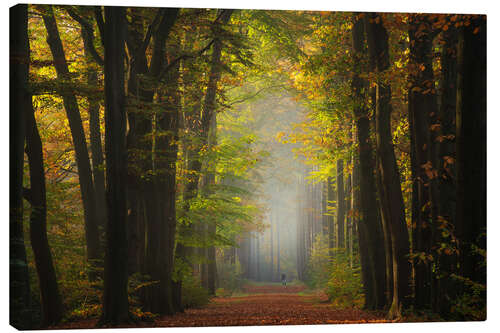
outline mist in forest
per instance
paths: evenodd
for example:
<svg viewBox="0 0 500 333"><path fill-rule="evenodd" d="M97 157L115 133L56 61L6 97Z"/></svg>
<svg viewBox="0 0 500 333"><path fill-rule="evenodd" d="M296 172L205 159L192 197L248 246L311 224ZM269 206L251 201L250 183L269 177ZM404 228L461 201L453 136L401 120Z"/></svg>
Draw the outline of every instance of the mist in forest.
<svg viewBox="0 0 500 333"><path fill-rule="evenodd" d="M280 141L280 136L293 132L295 127L304 117L307 113L307 109L292 99L288 92L283 90L269 93L264 96L243 104L238 110L247 109L251 119L259 119L256 131L258 139L254 149L263 149L269 154L260 169L258 200L263 209L262 222L262 227L257 230L247 233L245 238L240 239L238 253L240 262L243 266L243 271L246 278L260 281L279 282L284 276L289 282L297 278L297 235L299 206L301 198L298 185L307 168L304 158L294 151L300 144Z"/></svg>

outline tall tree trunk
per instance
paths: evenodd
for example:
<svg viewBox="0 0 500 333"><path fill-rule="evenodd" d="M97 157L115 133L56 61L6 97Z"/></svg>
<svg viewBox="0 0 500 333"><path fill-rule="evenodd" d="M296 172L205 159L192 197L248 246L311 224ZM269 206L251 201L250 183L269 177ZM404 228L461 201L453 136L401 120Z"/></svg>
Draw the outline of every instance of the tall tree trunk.
<svg viewBox="0 0 500 333"><path fill-rule="evenodd" d="M209 292L211 295L215 295L216 287L217 265L216 267L216 249L214 244L216 237L216 226L215 221L211 221L211 222L207 224L207 236L211 245L207 249L207 283ZM211 122L212 122L208 141L208 145L209 149L216 146L217 138L217 126L216 115L217 114L213 113ZM216 184L215 174L215 170L210 170L207 174L207 180L205 186L212 187ZM257 269L258 279L260 274L259 267L259 261L257 257ZM257 238L257 250L258 252L259 240ZM212 189L208 189L208 193L212 193Z"/></svg>
<svg viewBox="0 0 500 333"><path fill-rule="evenodd" d="M322 235L326 242L328 242L328 228L329 218L327 210L328 204L328 180L322 182L322 187L321 191L322 191L321 213L321 229Z"/></svg>
<svg viewBox="0 0 500 333"><path fill-rule="evenodd" d="M217 86L221 76L221 56L223 44L220 36L216 36L214 41L211 62L211 67L201 119L201 133L204 140L201 141L208 143L209 147L216 144L216 102ZM207 281L209 292L215 295L216 262L215 264L215 248L213 245L208 248L208 254ZM228 23L233 10L221 10L219 15L217 24L224 25ZM215 238L216 225L209 225L207 230L210 237ZM208 177L206 184L215 184L215 178L213 174ZM209 139L210 135L213 136L212 140Z"/></svg>
<svg viewBox="0 0 500 333"><path fill-rule="evenodd" d="M297 208L297 214L298 218L297 225L297 230L296 234L297 238L297 271L299 280L304 281L306 249L305 240L305 227L307 214L305 209L306 205L305 199L306 195L304 192L305 188L304 179L304 170L303 173L299 176L297 184L298 203Z"/></svg>
<svg viewBox="0 0 500 333"><path fill-rule="evenodd" d="M152 279L160 282L149 289L146 302L151 312L170 315L176 311L173 306L172 277L174 261L174 255L176 220L175 202L176 198L176 168L179 107L178 84L178 63L166 73L165 77L160 77L166 65L166 42L172 28L177 19L179 10L175 8L162 9L158 10L161 17L158 28L153 34L153 45L149 76L151 80L159 81L152 92L156 91L159 99L157 104L159 108L153 111L156 122L155 132L153 134L155 139L153 149L153 173L150 184L152 193L145 193L152 201L148 204L147 231L147 239L148 249L146 261L148 271ZM166 82L166 87L162 87L162 82Z"/></svg>
<svg viewBox="0 0 500 333"><path fill-rule="evenodd" d="M328 239L329 255L332 259L334 254L333 248L334 249L335 247L335 236L334 221L334 217L332 212L329 212L328 221ZM333 179L333 177L329 176L328 179L328 187L327 200L330 204L334 202L335 200L335 194L333 186L334 186Z"/></svg>
<svg viewBox="0 0 500 333"><path fill-rule="evenodd" d="M257 231L256 238L256 279L257 281L261 281L261 272L260 268L261 264L260 255L260 233L258 232Z"/></svg>
<svg viewBox="0 0 500 333"><path fill-rule="evenodd" d="M339 159L337 162L337 196L337 238L338 242L337 246L340 250L345 248L345 233L344 229L345 207L344 182L343 164L343 160Z"/></svg>
<svg viewBox="0 0 500 333"><path fill-rule="evenodd" d="M105 147L106 151L107 207L106 241L107 241L105 260L104 281L103 310L101 320L102 324L118 325L129 320L127 257L128 248L126 223L127 213L127 205L126 185L123 181L127 174L126 125L124 79L125 7L105 7L105 27L104 31L105 43L105 62L104 66L105 84Z"/></svg>
<svg viewBox="0 0 500 333"><path fill-rule="evenodd" d="M192 200L196 198L198 194L198 187L202 165L199 154L200 150L198 139L200 136L200 124L202 97L203 93L202 81L196 75L198 68L195 63L182 62L182 67L185 67L182 79L183 83L184 96L182 104L182 125L185 133L182 137L186 173L185 177L186 179L183 191L183 204L181 216L185 216L188 214ZM182 224L178 225L178 233L181 241L178 240L175 251L175 266L182 265L183 262L188 264L193 270L193 275L197 276L199 273L197 269L199 265L197 258L194 255L197 248L184 245L182 239L192 237L198 233L199 225L192 223L188 225ZM179 308L182 312L182 280L173 282L174 307ZM184 45L190 47L198 36L198 32L194 34L186 34Z"/></svg>
<svg viewBox="0 0 500 333"><path fill-rule="evenodd" d="M391 307L388 314L390 318L400 317L402 309L407 303L407 298L410 294L409 286L410 272L410 266L407 257L409 253L409 237L406 225L404 204L401 189L399 171L396 162L392 140L390 116L391 112L391 87L378 77L376 84L376 136L378 164L381 180L380 194L384 197L381 203L386 203L383 213L391 234L393 277L393 298ZM365 26L372 70L380 74L389 68L389 60L388 37L387 32L382 23L382 19L378 14L370 13L365 18Z"/></svg>
<svg viewBox="0 0 500 333"><path fill-rule="evenodd" d="M366 69L361 65L366 53L363 22L358 15L354 15L353 36L353 51L356 68L352 83L353 97L355 101L354 113L356 125L358 145L360 185L360 197L361 215L358 228L359 242L364 284L367 291L366 296L365 309L382 309L386 304L386 295L387 290L385 282L387 277L385 267L389 267L386 262L387 247L383 246L384 240L382 224L377 206L376 187L374 172L375 164L373 157L373 145L370 138L370 122L368 110L366 103L367 97L365 92L368 86L367 82L360 77L360 73Z"/></svg>
<svg viewBox="0 0 500 333"><path fill-rule="evenodd" d="M24 147L26 136L26 120L28 113L32 112L31 97L28 86L30 53L29 49L28 26L28 5L16 5L10 9L10 81L9 130L10 134L9 145L9 173L10 179L9 202L9 289L10 294L9 303L9 323L17 329L26 329L31 328L31 295L23 227L23 182L24 160Z"/></svg>
<svg viewBox="0 0 500 333"><path fill-rule="evenodd" d="M353 222L352 213L352 174L348 174L346 184L346 193L348 194L346 202L346 222L347 226L346 239L347 239L346 243L349 256L349 264L352 269L353 258L352 247L353 249L352 238L352 220Z"/></svg>
<svg viewBox="0 0 500 333"><path fill-rule="evenodd" d="M31 101L31 96L27 96L28 100L26 102L28 110L26 117L26 153L28 157L30 174L30 178L29 201L31 205L30 228L30 233L31 243L34 255L40 290L42 314L42 327L57 324L62 318L62 301L60 296L51 253L47 237L46 222L47 215L46 196L46 188L42 144L36 123L33 107Z"/></svg>
<svg viewBox="0 0 500 333"><path fill-rule="evenodd" d="M100 230L99 234L102 235L105 227L105 223L107 214L106 210L105 189L104 164L103 148L101 139L99 101L89 96L88 101L89 105L88 109L89 117L90 142L92 161L92 170L96 203L96 212L98 220L98 226ZM92 62L88 62L89 70L87 82L92 87L97 87L98 83L97 78L97 70L91 67L95 66Z"/></svg>
<svg viewBox="0 0 500 333"><path fill-rule="evenodd" d="M161 210L159 214L162 220L161 227L161 236L163 240L160 243L160 249L157 265L161 267L160 276L160 296L162 300L160 309L160 313L165 314L172 314L176 311L182 311L182 303L175 299L172 292L172 274L174 266L174 253L176 222L176 166L178 147L179 112L180 98L178 87L179 75L179 66L177 65L170 72L167 78L167 86L159 104L165 105L157 116L157 129L162 133L157 140L155 153L156 157L156 166L158 169L155 182L157 194L157 198L163 198L157 205ZM178 276L177 279L182 278Z"/></svg>
<svg viewBox="0 0 500 333"><path fill-rule="evenodd" d="M104 166L104 159L100 127L100 112L99 97L89 95L87 98L89 119L90 141L92 164L92 169L95 197L97 223L99 230L99 236L103 235L107 216L106 209ZM96 50L94 44L94 31L92 23L79 14L77 10L71 6L66 6L65 8L69 15L80 24L81 30L81 35L84 46L84 55L86 60L87 70L87 80L88 86L98 90L98 65L103 66L103 60ZM98 266L102 266L102 262L98 262Z"/></svg>
<svg viewBox="0 0 500 333"><path fill-rule="evenodd" d="M280 225L279 220L276 220L276 235L277 241L276 266L276 270L277 274L276 275L276 279L279 280L281 275L280 258Z"/></svg>
<svg viewBox="0 0 500 333"><path fill-rule="evenodd" d="M469 19L470 24L460 29L458 40L458 65L456 115L457 175L457 213L456 217L457 235L460 242L459 254L460 270L460 275L473 281L486 286L486 266L481 264L486 260L476 248L486 251L486 16L477 16ZM486 295L484 290L481 295Z"/></svg>
<svg viewBox="0 0 500 333"><path fill-rule="evenodd" d="M442 34L445 42L441 55L441 73L440 102L439 115L441 128L440 129L441 141L438 148L439 187L440 191L438 218L438 222L442 228L452 231L456 229L456 172L455 163L449 163L456 160L455 133L456 135L455 120L456 113L457 71L457 29L452 27ZM447 316L451 311L451 299L455 298L456 289L455 281L450 274L457 274L457 255L452 251L446 251L444 249L439 258L439 266L442 277L437 288L440 294L438 302L439 306L439 313L443 316ZM443 237L443 242L446 242L450 246L454 246L453 240L448 237Z"/></svg>
<svg viewBox="0 0 500 333"><path fill-rule="evenodd" d="M431 24L426 14L415 14L410 16L410 26L409 30L410 44L410 62L412 66L409 77L410 83L408 101L408 113L411 118L411 142L413 146L411 152L415 154L412 158L412 164L414 164L412 178L413 193L416 195L415 210L412 215L412 223L413 229L412 233L414 254L423 254L415 260L415 305L417 309L431 308L432 301L431 297L434 277L432 273L431 262L423 257L430 255L434 236L435 220L433 212L437 204L435 180L437 173L432 154L434 144L431 139L431 116L437 114L437 109L432 64L432 41L433 37Z"/></svg>
<svg viewBox="0 0 500 333"><path fill-rule="evenodd" d="M141 48L144 38L144 20L140 8L130 8L130 22L128 30L127 47L133 55L129 67L127 86L127 97L128 109L135 111L127 114L129 129L127 136L128 165L127 186L128 212L127 221L129 248L129 274L137 272L147 273L147 268L145 264L146 252L146 223L148 208L145 203L151 201L147 194L151 192L151 177L146 175L152 174L152 141L149 136L152 130L152 111L148 109L143 109L139 107L142 103L151 103L153 96L140 79L141 75L147 75L149 70L145 51Z"/></svg>
<svg viewBox="0 0 500 333"><path fill-rule="evenodd" d="M74 146L84 213L86 242L87 250L87 259L90 265L89 274L89 279L93 280L97 277L96 272L92 267L98 262L102 260L102 254L99 240L98 221L98 217L96 207L96 200L90 162L84 130L76 97L70 92L66 92L62 94L64 106L67 116ZM52 6L48 5L39 5L47 32L47 42L51 50L57 75L58 80L65 81L70 81L70 74L63 47L60 37Z"/></svg>
<svg viewBox="0 0 500 333"><path fill-rule="evenodd" d="M270 280L273 281L275 276L274 271L274 229L275 221L271 211L270 230Z"/></svg>

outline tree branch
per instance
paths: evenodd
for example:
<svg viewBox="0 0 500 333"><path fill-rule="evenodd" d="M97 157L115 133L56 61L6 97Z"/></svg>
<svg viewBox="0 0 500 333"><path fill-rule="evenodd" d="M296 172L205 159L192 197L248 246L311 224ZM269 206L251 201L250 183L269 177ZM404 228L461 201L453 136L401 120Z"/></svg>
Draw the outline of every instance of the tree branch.
<svg viewBox="0 0 500 333"><path fill-rule="evenodd" d="M31 204L32 204L32 192L30 188L23 187L22 192L23 198Z"/></svg>
<svg viewBox="0 0 500 333"><path fill-rule="evenodd" d="M215 41L215 39L212 39L206 46L200 50L194 53L186 54L184 54L178 57L171 62L163 69L158 78L161 80L168 72L168 71L176 65L179 61L197 57L200 56L206 51L210 48Z"/></svg>
<svg viewBox="0 0 500 333"><path fill-rule="evenodd" d="M102 15L102 11L100 6L95 6L94 9L94 13L100 36L101 36L101 43L103 47L104 45L104 20Z"/></svg>
<svg viewBox="0 0 500 333"><path fill-rule="evenodd" d="M160 7L157 12L155 17L153 21L148 27L145 37L140 47L137 52L140 54L145 53L146 50L149 44L152 37L153 31L153 30L158 24L162 16L162 11Z"/></svg>
<svg viewBox="0 0 500 333"><path fill-rule="evenodd" d="M94 30L91 23L78 14L71 6L64 6L69 15L76 21L80 24L81 28L81 34L84 41L84 47L93 58L100 66L104 66L104 61L102 57L98 53L94 45Z"/></svg>
<svg viewBox="0 0 500 333"><path fill-rule="evenodd" d="M262 92L269 89L285 87L285 85L283 84L278 84L280 85L275 85L267 87L264 87L259 90L253 94L247 96L240 99L224 105L226 107L230 107L236 104L239 104L244 102L255 97L261 93Z"/></svg>
<svg viewBox="0 0 500 333"><path fill-rule="evenodd" d="M179 61L197 57L202 55L206 51L209 49L218 38L219 37L215 37L203 48L195 53L185 54L180 56L175 59L170 63L163 69L158 77L158 80L162 81L162 79L168 72L172 68L176 65ZM220 22L228 19L234 10L232 9L222 9L219 13L213 23L214 25L221 24Z"/></svg>

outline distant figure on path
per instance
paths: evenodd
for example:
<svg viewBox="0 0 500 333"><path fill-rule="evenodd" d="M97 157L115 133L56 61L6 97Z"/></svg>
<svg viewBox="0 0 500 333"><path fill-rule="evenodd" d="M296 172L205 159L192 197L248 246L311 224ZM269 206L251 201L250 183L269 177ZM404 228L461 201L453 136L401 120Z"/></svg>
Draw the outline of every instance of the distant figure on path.
<svg viewBox="0 0 500 333"><path fill-rule="evenodd" d="M286 274L283 273L281 276L282 285L286 286Z"/></svg>

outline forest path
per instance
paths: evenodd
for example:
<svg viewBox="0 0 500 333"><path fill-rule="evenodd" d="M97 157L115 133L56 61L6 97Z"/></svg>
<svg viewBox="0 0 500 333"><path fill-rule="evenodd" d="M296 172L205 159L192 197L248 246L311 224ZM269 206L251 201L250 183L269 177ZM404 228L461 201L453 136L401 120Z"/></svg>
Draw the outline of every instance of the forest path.
<svg viewBox="0 0 500 333"><path fill-rule="evenodd" d="M334 307L329 303L326 295L322 293L311 293L302 285L291 285L283 286L278 283L253 283L243 287L243 293L229 297L214 297L208 305L201 308L189 309L171 316L160 317L153 321L141 321L121 326L125 328L140 327L193 327L226 326L283 325L306 325L356 323L376 323L387 322L382 312L378 314L357 309L342 309ZM49 329L97 328L97 318L80 321L63 323Z"/></svg>
<svg viewBox="0 0 500 333"><path fill-rule="evenodd" d="M243 288L245 293L240 296L224 297L214 297L210 304L205 307L197 309L188 309L184 313L158 318L155 322L155 326L165 327L230 326L279 325L326 324L351 323L386 322L383 316L356 309L338 309L329 304L325 294L304 294L305 287L296 285L284 286L276 284L268 285L248 285Z"/></svg>

